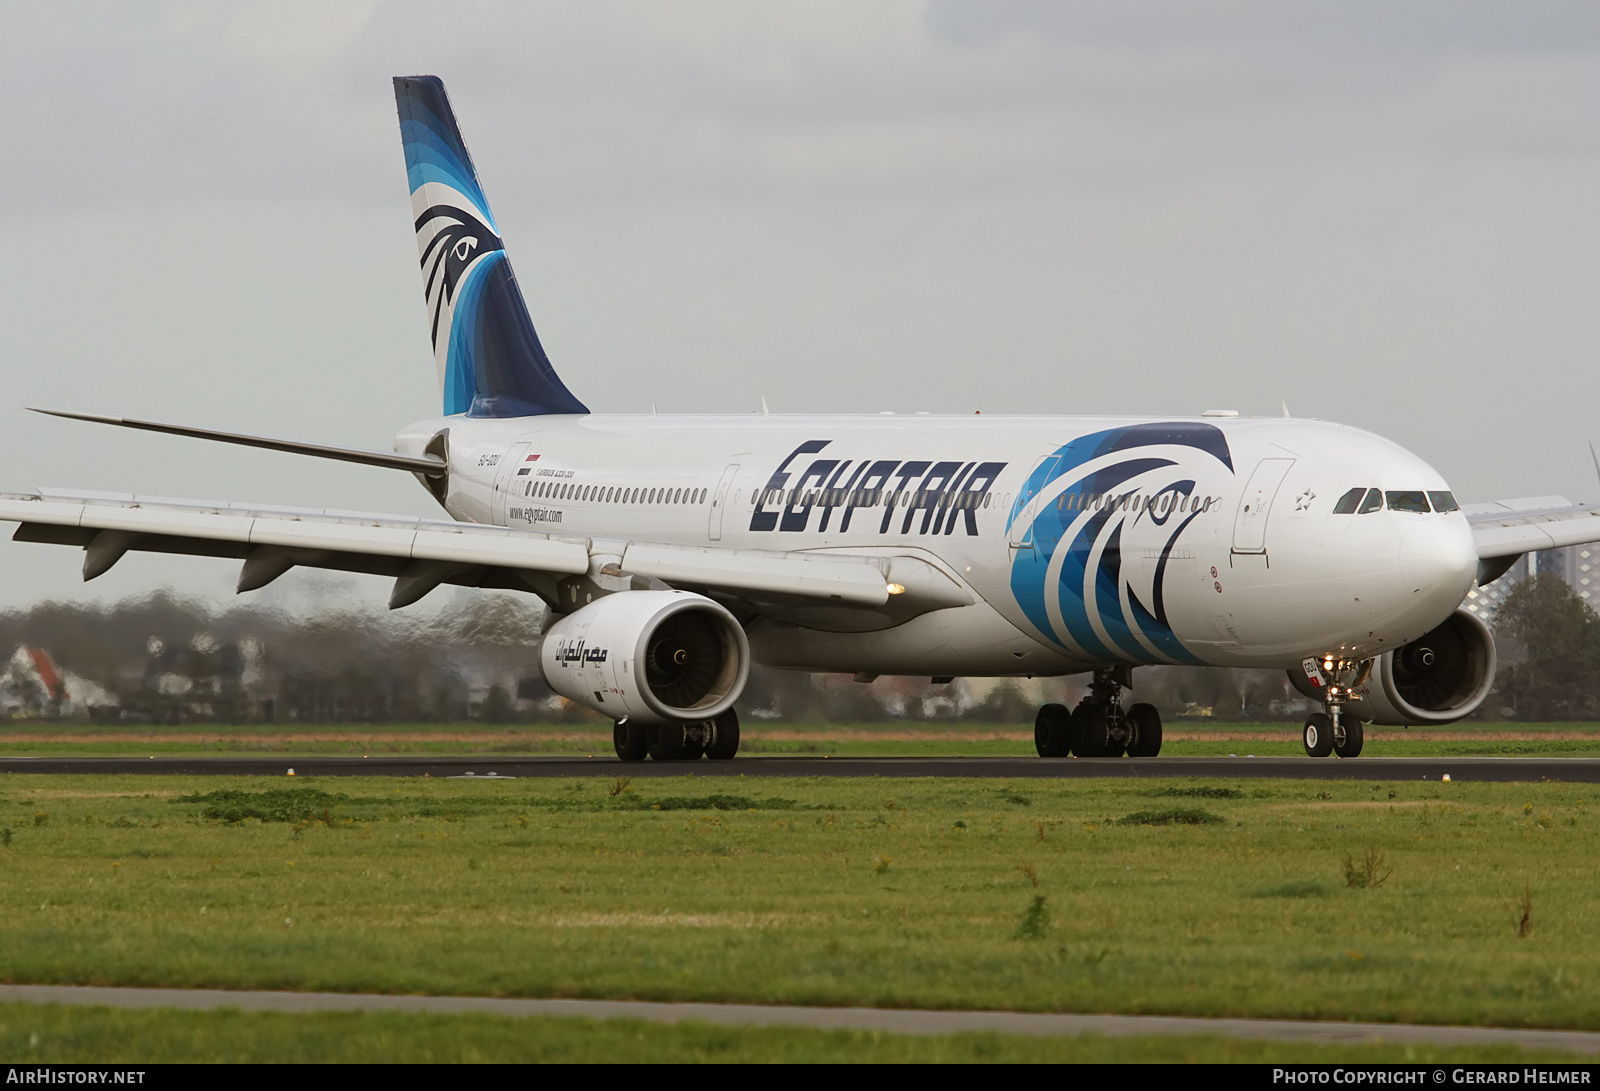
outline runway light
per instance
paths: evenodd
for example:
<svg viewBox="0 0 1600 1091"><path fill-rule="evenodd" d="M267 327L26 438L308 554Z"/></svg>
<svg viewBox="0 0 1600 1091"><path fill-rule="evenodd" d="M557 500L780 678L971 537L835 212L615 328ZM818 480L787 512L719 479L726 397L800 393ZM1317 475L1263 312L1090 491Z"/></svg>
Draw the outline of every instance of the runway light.
<svg viewBox="0 0 1600 1091"><path fill-rule="evenodd" d="M904 594L906 588L900 584L891 582L886 585L887 594L894 595Z"/></svg>
<svg viewBox="0 0 1600 1091"><path fill-rule="evenodd" d="M1451 782L1451 775L1447 773L1442 775L1442 782Z"/></svg>

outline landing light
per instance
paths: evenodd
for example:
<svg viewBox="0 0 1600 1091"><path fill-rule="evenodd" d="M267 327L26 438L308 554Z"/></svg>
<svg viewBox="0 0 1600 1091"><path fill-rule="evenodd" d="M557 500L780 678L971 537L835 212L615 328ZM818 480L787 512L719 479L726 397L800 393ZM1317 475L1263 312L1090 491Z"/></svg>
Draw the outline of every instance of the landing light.
<svg viewBox="0 0 1600 1091"><path fill-rule="evenodd" d="M906 588L900 584L891 582L886 585L887 594L894 595L904 594Z"/></svg>

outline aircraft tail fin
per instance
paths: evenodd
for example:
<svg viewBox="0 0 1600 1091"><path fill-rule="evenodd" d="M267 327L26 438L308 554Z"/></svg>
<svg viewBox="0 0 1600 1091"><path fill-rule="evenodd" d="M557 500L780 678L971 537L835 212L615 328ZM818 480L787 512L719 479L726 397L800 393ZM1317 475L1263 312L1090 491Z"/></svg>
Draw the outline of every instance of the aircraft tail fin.
<svg viewBox="0 0 1600 1091"><path fill-rule="evenodd" d="M558 378L537 336L470 157L462 139L442 81L434 76L395 77L394 83L433 344L443 396L443 413L484 417L511 417L547 414L581 414L589 412Z"/></svg>

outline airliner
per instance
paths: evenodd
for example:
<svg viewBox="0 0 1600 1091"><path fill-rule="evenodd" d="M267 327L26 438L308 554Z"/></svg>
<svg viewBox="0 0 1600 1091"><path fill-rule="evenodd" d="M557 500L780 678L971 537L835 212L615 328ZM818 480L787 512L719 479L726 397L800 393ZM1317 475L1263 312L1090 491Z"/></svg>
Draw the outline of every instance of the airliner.
<svg viewBox="0 0 1600 1091"><path fill-rule="evenodd" d="M1490 694L1497 659L1491 631L1461 604L1472 587L1500 577L1524 552L1600 540L1600 509L1552 496L1463 507L1436 469L1392 441L1336 423L1211 411L1192 417L889 415L640 415L593 413L558 377L536 333L441 79L422 75L394 80L430 332L442 395L441 413L401 428L389 453L79 413L54 415L376 466L413 474L444 511L437 519L62 490L0 494L0 519L19 523L16 540L82 547L85 580L103 574L131 550L236 558L240 593L262 588L298 565L392 577L391 608L407 607L442 584L526 591L549 607L536 665L552 691L613 720L615 752L622 761L732 759L739 748L738 703L752 664L873 679L1088 675L1087 696L1074 708L1046 703L1034 721L1041 758L1156 757L1162 745L1162 716L1150 703L1124 703L1136 667L1165 664L1284 669L1298 690L1322 707L1303 724L1308 756L1359 756L1366 724L1444 724L1472 714Z"/></svg>

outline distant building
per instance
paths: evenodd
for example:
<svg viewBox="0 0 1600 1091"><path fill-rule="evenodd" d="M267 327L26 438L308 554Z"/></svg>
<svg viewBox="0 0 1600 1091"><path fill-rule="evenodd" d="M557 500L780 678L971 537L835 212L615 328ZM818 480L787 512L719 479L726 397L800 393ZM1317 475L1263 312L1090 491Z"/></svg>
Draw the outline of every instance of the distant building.
<svg viewBox="0 0 1600 1091"><path fill-rule="evenodd" d="M1581 600L1600 614L1600 544L1585 544L1528 554L1519 559L1505 574L1485 587L1476 587L1468 593L1463 607L1487 622L1492 622L1494 615L1514 588L1533 572L1539 574L1554 574L1565 580Z"/></svg>

